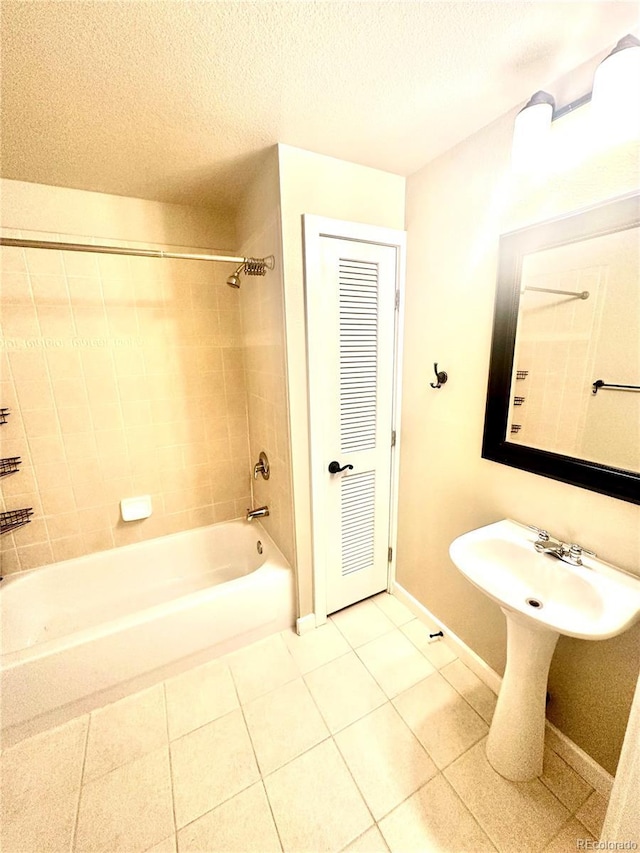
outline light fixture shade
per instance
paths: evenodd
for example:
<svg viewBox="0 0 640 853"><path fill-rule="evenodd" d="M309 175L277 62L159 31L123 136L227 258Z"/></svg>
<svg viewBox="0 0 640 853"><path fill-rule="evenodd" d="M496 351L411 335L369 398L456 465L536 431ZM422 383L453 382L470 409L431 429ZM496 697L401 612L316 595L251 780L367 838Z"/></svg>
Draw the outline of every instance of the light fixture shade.
<svg viewBox="0 0 640 853"><path fill-rule="evenodd" d="M540 91L534 94L516 117L514 124L512 147L512 168L516 173L537 172L546 165L551 124L555 105L554 98L548 93Z"/></svg>
<svg viewBox="0 0 640 853"><path fill-rule="evenodd" d="M634 35L628 35L619 41L614 49L600 64L595 72L592 99L592 113L596 134L611 144L619 143L640 138L640 42Z"/></svg>

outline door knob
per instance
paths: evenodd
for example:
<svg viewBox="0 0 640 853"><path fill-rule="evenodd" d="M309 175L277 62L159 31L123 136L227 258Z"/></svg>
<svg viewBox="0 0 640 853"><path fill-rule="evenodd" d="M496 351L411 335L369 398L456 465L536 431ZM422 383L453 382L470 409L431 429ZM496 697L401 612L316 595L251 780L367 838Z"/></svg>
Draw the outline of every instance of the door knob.
<svg viewBox="0 0 640 853"><path fill-rule="evenodd" d="M341 467L339 461L331 461L328 467L329 473L334 474L339 473L345 470L349 469L353 470L353 465L349 464L345 465Z"/></svg>

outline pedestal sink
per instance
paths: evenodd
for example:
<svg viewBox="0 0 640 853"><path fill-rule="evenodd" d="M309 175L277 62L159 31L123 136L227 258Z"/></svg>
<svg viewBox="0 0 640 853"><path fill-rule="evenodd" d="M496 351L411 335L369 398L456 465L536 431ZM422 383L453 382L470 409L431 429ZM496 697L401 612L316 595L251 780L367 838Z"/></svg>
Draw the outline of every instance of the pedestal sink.
<svg viewBox="0 0 640 853"><path fill-rule="evenodd" d="M622 571L592 556L582 555L582 565L572 565L549 553L538 553L534 546L539 537L533 530L510 520L503 520L457 537L450 546L451 559L466 578L501 606L507 621L507 660L505 672L487 743L487 757L492 766L505 778L515 781L527 781L542 775L547 677L551 660L560 634L588 640L603 640L624 632L640 618L640 578Z"/></svg>

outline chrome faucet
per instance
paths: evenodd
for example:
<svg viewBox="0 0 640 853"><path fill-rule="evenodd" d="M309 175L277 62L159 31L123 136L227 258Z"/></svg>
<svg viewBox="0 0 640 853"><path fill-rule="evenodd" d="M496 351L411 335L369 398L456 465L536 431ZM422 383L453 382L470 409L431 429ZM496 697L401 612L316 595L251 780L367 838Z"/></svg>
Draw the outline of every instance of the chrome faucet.
<svg viewBox="0 0 640 853"><path fill-rule="evenodd" d="M254 519L269 516L269 509L266 505L252 510L248 508L246 514L246 520L251 521Z"/></svg>
<svg viewBox="0 0 640 853"><path fill-rule="evenodd" d="M539 553L548 553L555 557L575 566L583 566L582 558L583 554L591 556L596 556L595 552L590 551L575 543L568 544L554 538L549 535L548 531L536 527L528 524L529 528L537 532L538 538L534 545L535 550Z"/></svg>

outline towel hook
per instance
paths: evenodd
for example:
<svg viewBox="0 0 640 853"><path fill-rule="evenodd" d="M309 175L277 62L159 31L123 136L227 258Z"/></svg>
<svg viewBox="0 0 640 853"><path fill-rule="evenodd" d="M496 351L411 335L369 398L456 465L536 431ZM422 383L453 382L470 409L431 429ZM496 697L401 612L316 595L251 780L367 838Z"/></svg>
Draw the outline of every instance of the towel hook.
<svg viewBox="0 0 640 853"><path fill-rule="evenodd" d="M437 361L434 365L434 371L437 379L437 383L429 383L431 388L438 389L448 381L448 374L444 371L438 371L438 366Z"/></svg>

